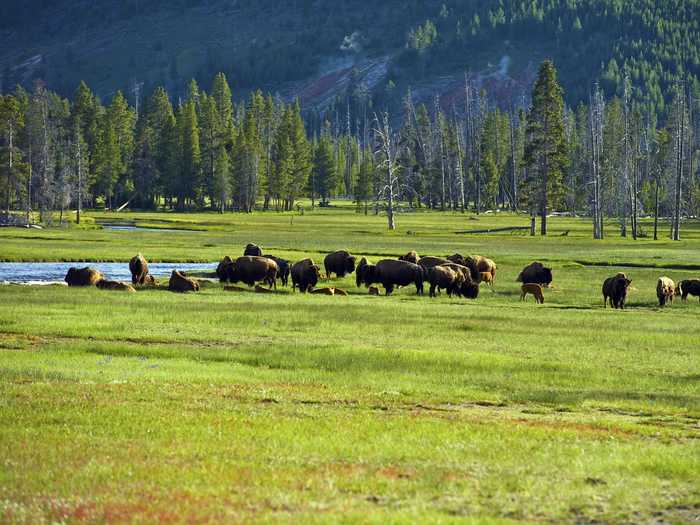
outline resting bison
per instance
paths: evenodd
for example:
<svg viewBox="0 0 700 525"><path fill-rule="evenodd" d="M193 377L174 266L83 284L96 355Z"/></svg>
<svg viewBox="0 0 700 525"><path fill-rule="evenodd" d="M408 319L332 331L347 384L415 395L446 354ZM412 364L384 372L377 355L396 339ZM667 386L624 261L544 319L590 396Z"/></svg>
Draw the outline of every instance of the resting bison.
<svg viewBox="0 0 700 525"><path fill-rule="evenodd" d="M544 304L544 300L543 289L540 284L532 283L526 283L521 286L521 301L524 301L527 295L528 294L532 294L535 298L537 304Z"/></svg>
<svg viewBox="0 0 700 525"><path fill-rule="evenodd" d="M220 281L222 282L226 280L228 271L227 267L233 264L233 260L226 254L218 265L216 270L216 274Z"/></svg>
<svg viewBox="0 0 700 525"><path fill-rule="evenodd" d="M427 274L430 285L429 294L430 297L435 297L436 293L436 289L445 289L450 298L455 291L458 292L464 282L465 278L464 274L459 270L444 266L438 265L428 270Z"/></svg>
<svg viewBox="0 0 700 525"><path fill-rule="evenodd" d="M335 273L340 278L355 271L356 257L351 255L349 252L342 250L328 254L324 259L324 266L327 278L330 279L331 273Z"/></svg>
<svg viewBox="0 0 700 525"><path fill-rule="evenodd" d="M261 248L255 244L251 243L250 243L248 244L247 244L244 250L244 256L255 256L259 257L263 256Z"/></svg>
<svg viewBox="0 0 700 525"><path fill-rule="evenodd" d="M68 271L64 279L68 286L94 286L99 280L103 279L103 275L96 269L91 267L79 268L71 267Z"/></svg>
<svg viewBox="0 0 700 525"><path fill-rule="evenodd" d="M316 285L320 278L320 267L314 263L312 259L308 258L297 262L291 267L291 273L293 288L293 290L298 287L301 293L305 293L312 290Z"/></svg>
<svg viewBox="0 0 700 525"><path fill-rule="evenodd" d="M398 258L398 260L409 262L416 264L418 264L419 259L420 259L416 251L410 251L405 255Z"/></svg>
<svg viewBox="0 0 700 525"><path fill-rule="evenodd" d="M257 282L263 282L271 288L276 288L276 279L278 267L276 262L265 257L253 256L243 256L238 258L230 264L224 266L224 280L235 283L242 282L252 287Z"/></svg>
<svg viewBox="0 0 700 525"><path fill-rule="evenodd" d="M546 287L550 285L553 279L551 268L547 268L541 262L534 262L524 267L516 279L517 282L528 283L533 283L540 284Z"/></svg>
<svg viewBox="0 0 700 525"><path fill-rule="evenodd" d="M392 259L385 259L380 261L375 265L365 263L358 277L362 276L362 280L360 284L364 283L368 287L373 284L378 283L382 284L386 291L386 295L390 295L396 286L405 286L411 284L415 284L418 295L423 295L424 274L425 270L420 266L409 262Z"/></svg>
<svg viewBox="0 0 700 525"><path fill-rule="evenodd" d="M626 277L624 273L618 273L617 275L606 279L603 284L602 289L604 300L604 307L607 307L608 299L613 308L617 308L624 309L628 287L629 287L632 281Z"/></svg>
<svg viewBox="0 0 700 525"><path fill-rule="evenodd" d="M683 301L687 301L687 295L700 296L700 279L692 279L690 280L684 280L678 283L678 286L676 290L676 295L681 295Z"/></svg>
<svg viewBox="0 0 700 525"><path fill-rule="evenodd" d="M270 259L276 263L278 267L277 277L279 278L283 286L287 286L290 273L291 269L291 265L289 261L275 256L269 255L263 256Z"/></svg>
<svg viewBox="0 0 700 525"><path fill-rule="evenodd" d="M661 307L665 306L667 302L673 302L673 300L675 289L675 285L674 281L667 277L660 277L657 282L656 292L659 303Z"/></svg>
<svg viewBox="0 0 700 525"><path fill-rule="evenodd" d="M127 283L125 283L103 279L96 282L96 287L100 289L117 291L136 292L135 288L131 285Z"/></svg>
<svg viewBox="0 0 700 525"><path fill-rule="evenodd" d="M145 284L148 274L148 264L145 258L139 253L131 259L129 263L129 267L132 277L132 283L135 285L141 285Z"/></svg>
<svg viewBox="0 0 700 525"><path fill-rule="evenodd" d="M335 288L331 287L322 287L324 288L320 288L312 290L308 293L315 294L319 294L332 296L335 295Z"/></svg>
<svg viewBox="0 0 700 525"><path fill-rule="evenodd" d="M168 289L175 292L198 292L200 289L199 283L196 281L187 277L185 273L177 270L173 270L170 277Z"/></svg>

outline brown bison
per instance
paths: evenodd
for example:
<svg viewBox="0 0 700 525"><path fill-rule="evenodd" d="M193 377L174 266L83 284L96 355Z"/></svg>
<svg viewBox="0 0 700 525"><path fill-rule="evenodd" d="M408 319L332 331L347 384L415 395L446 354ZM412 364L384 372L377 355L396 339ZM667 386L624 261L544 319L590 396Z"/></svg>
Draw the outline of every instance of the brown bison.
<svg viewBox="0 0 700 525"><path fill-rule="evenodd" d="M224 280L235 283L242 282L249 286L253 286L258 282L262 282L266 284L271 288L276 288L276 279L278 267L276 262L265 257L255 256L243 256L238 258L230 264L224 266Z"/></svg>
<svg viewBox="0 0 700 525"><path fill-rule="evenodd" d="M551 268L546 267L540 262L534 262L523 268L515 280L524 284L533 283L540 284L546 287L550 285L553 279Z"/></svg>
<svg viewBox="0 0 700 525"><path fill-rule="evenodd" d="M291 273L293 290L298 287L300 292L305 293L312 290L316 285L320 278L320 267L314 263L313 259L307 258L293 264L291 268Z"/></svg>
<svg viewBox="0 0 700 525"><path fill-rule="evenodd" d="M464 282L465 278L464 274L459 270L442 265L438 265L429 269L427 273L428 280L430 284L429 295L431 297L435 297L436 293L436 289L445 289L450 298L455 291L458 292Z"/></svg>
<svg viewBox="0 0 700 525"><path fill-rule="evenodd" d="M410 284L415 284L418 295L423 295L425 270L420 266L410 262L393 259L385 259L380 261L375 265L365 263L358 277L362 276L362 280L359 284L364 284L369 287L371 284L379 283L383 285L387 296L391 294L396 286L406 286Z"/></svg>
<svg viewBox="0 0 700 525"><path fill-rule="evenodd" d="M440 266L451 268L460 272L463 276L463 282L459 288L453 291L458 295L470 299L474 299L478 298L480 289L477 281L473 279L471 269L465 266L452 262L441 264Z"/></svg>
<svg viewBox="0 0 700 525"><path fill-rule="evenodd" d="M626 277L624 273L620 273L605 280L602 287L602 291L604 299L604 307L607 307L608 299L613 308L617 308L624 309L628 289L632 281Z"/></svg>
<svg viewBox="0 0 700 525"><path fill-rule="evenodd" d="M543 289L541 285L536 283L526 283L521 285L521 293L520 300L523 301L525 300L527 295L530 294L534 296L537 304L544 304L544 300Z"/></svg>
<svg viewBox="0 0 700 525"><path fill-rule="evenodd" d="M68 271L64 279L68 286L94 286L99 280L103 279L102 273L96 269L91 267L79 268L71 267Z"/></svg>
<svg viewBox="0 0 700 525"><path fill-rule="evenodd" d="M673 300L675 289L675 285L674 281L667 277L660 277L657 282L656 292L659 303L661 307L665 306L667 302L673 302Z"/></svg>
<svg viewBox="0 0 700 525"><path fill-rule="evenodd" d="M177 270L173 270L170 277L168 289L171 291L184 293L192 291L197 293L200 289L200 286L198 282L187 277L185 273Z"/></svg>
<svg viewBox="0 0 700 525"><path fill-rule="evenodd" d="M134 292L136 291L132 285L125 283L103 279L96 282L96 287L100 289L117 291Z"/></svg>
<svg viewBox="0 0 700 525"><path fill-rule="evenodd" d="M255 244L251 243L250 243L248 244L247 244L244 250L244 256L255 256L260 257L263 255L262 250L260 247Z"/></svg>
<svg viewBox="0 0 700 525"><path fill-rule="evenodd" d="M290 273L291 267L290 261L275 256L269 255L265 255L265 257L274 261L278 266L278 270L277 277L280 279L282 286L287 286Z"/></svg>
<svg viewBox="0 0 700 525"><path fill-rule="evenodd" d="M462 266L469 268L471 275L472 280L478 282L479 276L480 271L476 259L470 256L465 257L458 253L447 257L449 261Z"/></svg>
<svg viewBox="0 0 700 525"><path fill-rule="evenodd" d="M335 295L335 288L333 287L325 287L321 288L318 288L310 291L309 293L314 294L319 294L332 296Z"/></svg>
<svg viewBox="0 0 700 525"><path fill-rule="evenodd" d="M696 296L700 296L700 279L691 279L689 280L684 280L679 282L675 294L681 296L683 301L687 301L688 295Z"/></svg>
<svg viewBox="0 0 700 525"><path fill-rule="evenodd" d="M232 265L233 261L229 255L225 255L218 265L216 270L216 274L220 281L222 282L226 280L228 272L228 266Z"/></svg>
<svg viewBox="0 0 700 525"><path fill-rule="evenodd" d="M417 263L413 263L419 265L425 269L425 271L435 266L451 262L449 260L444 258L431 256L424 256L419 259Z"/></svg>
<svg viewBox="0 0 700 525"><path fill-rule="evenodd" d="M355 271L356 257L351 255L349 252L343 250L339 251L336 251L327 255L324 259L324 266L327 278L330 279L331 273L335 273L340 278Z"/></svg>
<svg viewBox="0 0 700 525"><path fill-rule="evenodd" d="M492 287L493 287L493 283L494 279L493 274L489 272L480 272L479 277L479 283L483 282Z"/></svg>
<svg viewBox="0 0 700 525"><path fill-rule="evenodd" d="M144 285L153 286L158 286L158 282L153 275L149 274L145 277Z"/></svg>
<svg viewBox="0 0 700 525"><path fill-rule="evenodd" d="M149 273L148 264L145 258L139 253L131 259L129 263L129 267L132 277L132 283L135 285L141 285L146 284L146 280Z"/></svg>
<svg viewBox="0 0 700 525"><path fill-rule="evenodd" d="M408 262L410 262L416 264L418 264L419 259L420 259L416 251L411 251L406 254L407 255L401 256L397 259Z"/></svg>

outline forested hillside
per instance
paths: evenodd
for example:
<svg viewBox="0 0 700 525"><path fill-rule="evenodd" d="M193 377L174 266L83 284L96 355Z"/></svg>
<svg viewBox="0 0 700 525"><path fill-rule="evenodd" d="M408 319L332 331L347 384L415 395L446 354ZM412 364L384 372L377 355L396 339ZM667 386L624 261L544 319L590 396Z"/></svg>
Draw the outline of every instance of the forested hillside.
<svg viewBox="0 0 700 525"><path fill-rule="evenodd" d="M184 96L188 80L193 77L206 89L217 71L225 72L238 99L257 87L291 99L298 95L307 106L326 106L345 91L353 68L363 96L371 97L374 104L391 104L410 87L427 100L436 92L451 100L465 71L482 72L508 57L496 83L522 78L527 85L537 64L547 56L556 61L569 105L588 99L594 80L600 79L606 96L621 95L624 75L631 77L633 98L644 102L651 111L663 113L672 82L684 76L696 83L700 68L700 0L467 0L365 2L361 0L222 1L170 0L58 0L7 0L0 5L0 69L5 92L21 81L28 88L38 77L64 97L73 93L79 81L84 79L100 97L108 97L121 88L133 103L135 88L147 94L162 85L174 96ZM499 90L499 97L521 98L526 90L516 84L516 88Z"/></svg>

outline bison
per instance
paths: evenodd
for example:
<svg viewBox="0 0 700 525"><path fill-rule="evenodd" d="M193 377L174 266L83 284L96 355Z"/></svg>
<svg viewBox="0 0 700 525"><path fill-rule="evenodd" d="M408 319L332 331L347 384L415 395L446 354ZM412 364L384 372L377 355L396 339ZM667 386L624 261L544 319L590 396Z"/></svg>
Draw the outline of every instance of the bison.
<svg viewBox="0 0 700 525"><path fill-rule="evenodd" d="M478 282L479 276L480 271L478 266L477 259L470 256L465 257L458 253L447 257L448 261L455 263L468 268L470 272L472 280Z"/></svg>
<svg viewBox="0 0 700 525"><path fill-rule="evenodd" d="M444 258L431 256L425 256L420 258L416 264L421 265L427 273L427 270L435 266L451 262L449 260Z"/></svg>
<svg viewBox="0 0 700 525"><path fill-rule="evenodd" d="M127 283L125 283L103 279L97 281L96 286L97 288L105 290L121 291L130 292L136 292L135 288L131 285Z"/></svg>
<svg viewBox="0 0 700 525"><path fill-rule="evenodd" d="M293 290L298 287L300 292L305 293L312 290L316 285L320 278L320 267L314 263L312 259L308 258L297 262L291 267L291 273Z"/></svg>
<svg viewBox="0 0 700 525"><path fill-rule="evenodd" d="M676 291L676 295L681 295L683 301L687 301L687 295L700 296L700 279L691 279L689 280L684 280L678 283Z"/></svg>
<svg viewBox="0 0 700 525"><path fill-rule="evenodd" d="M657 282L656 292L659 303L661 307L665 306L667 302L673 302L673 300L675 289L675 285L674 281L667 277L660 277Z"/></svg>
<svg viewBox="0 0 700 525"><path fill-rule="evenodd" d="M607 307L608 301L609 300L612 307L617 308L624 309L628 289L632 281L626 277L624 273L620 273L612 277L607 278L604 282L602 287L602 291L604 299L604 307Z"/></svg>
<svg viewBox="0 0 700 525"><path fill-rule="evenodd" d="M171 291L184 293L185 292L198 292L200 289L199 283L196 281L187 277L185 273L177 270L173 270L170 277L168 289Z"/></svg>
<svg viewBox="0 0 700 525"><path fill-rule="evenodd" d="M464 282L465 278L464 274L459 270L448 267L448 266L439 265L431 268L427 271L428 280L430 284L429 295L431 297L435 297L436 293L436 289L446 289L448 296L452 297L452 293L459 290Z"/></svg>
<svg viewBox="0 0 700 525"><path fill-rule="evenodd" d="M494 279L493 274L490 272L480 272L479 277L479 282L484 282L489 286L493 287L493 283Z"/></svg>
<svg viewBox="0 0 700 525"><path fill-rule="evenodd" d="M521 301L525 300L527 295L530 294L534 296L537 304L544 304L544 300L543 289L541 285L536 283L526 283L521 285Z"/></svg>
<svg viewBox="0 0 700 525"><path fill-rule="evenodd" d="M148 264L145 258L139 253L131 259L129 263L129 267L132 277L132 284L137 285L142 285L147 283L147 277L149 273Z"/></svg>
<svg viewBox="0 0 700 525"><path fill-rule="evenodd" d="M416 251L411 251L404 255L405 256L401 256L397 259L403 261L410 262L416 264L418 264L419 259L420 259Z"/></svg>
<svg viewBox="0 0 700 525"><path fill-rule="evenodd" d="M242 282L252 287L257 282L263 282L271 288L276 288L276 279L278 267L276 262L265 257L255 256L243 256L238 258L230 264L225 265L224 270L224 280L235 283Z"/></svg>
<svg viewBox="0 0 700 525"><path fill-rule="evenodd" d="M278 266L278 271L277 276L280 280L283 286L287 286L290 273L291 267L290 261L274 256L270 255L266 255L265 257L274 261Z"/></svg>
<svg viewBox="0 0 700 525"><path fill-rule="evenodd" d="M255 244L251 243L247 244L244 250L244 256L253 256L262 257L263 254L261 248Z"/></svg>
<svg viewBox="0 0 700 525"><path fill-rule="evenodd" d="M553 279L551 268L546 267L540 262L534 262L523 268L515 280L524 284L533 283L540 284L546 287L550 285Z"/></svg>
<svg viewBox="0 0 700 525"><path fill-rule="evenodd" d="M477 299L480 292L478 282L472 278L472 269L468 267L452 262L441 264L440 266L451 268L460 272L463 276L463 281L460 287L453 292L458 295L470 299Z"/></svg>
<svg viewBox="0 0 700 525"><path fill-rule="evenodd" d="M349 252L342 250L328 254L324 259L324 266L327 278L330 279L331 273L335 273L337 277L342 278L347 274L351 274L355 271L356 257L351 255Z"/></svg>
<svg viewBox="0 0 700 525"><path fill-rule="evenodd" d="M396 286L405 286L411 284L415 284L418 295L423 295L424 285L424 275L425 270L419 265L405 261L390 259L385 259L380 261L375 265L365 263L362 272L362 283L369 287L371 284L379 283L383 285L387 296L391 294Z"/></svg>
<svg viewBox="0 0 700 525"><path fill-rule="evenodd" d="M99 280L103 279L102 273L98 270L91 267L79 268L71 267L68 271L64 279L68 286L94 286Z"/></svg>
<svg viewBox="0 0 700 525"><path fill-rule="evenodd" d="M216 274L220 281L223 282L227 279L228 267L234 263L230 256L225 255L218 265L216 270Z"/></svg>

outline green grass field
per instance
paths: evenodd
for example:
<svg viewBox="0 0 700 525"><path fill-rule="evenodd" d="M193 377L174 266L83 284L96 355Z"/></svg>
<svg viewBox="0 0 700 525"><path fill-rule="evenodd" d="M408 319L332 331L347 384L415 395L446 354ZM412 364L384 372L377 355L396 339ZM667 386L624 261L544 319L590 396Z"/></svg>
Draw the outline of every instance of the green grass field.
<svg viewBox="0 0 700 525"><path fill-rule="evenodd" d="M138 251L153 261L216 261L226 254L239 255L248 241L260 244L266 252L297 259L343 248L374 261L416 249L421 255L480 254L492 257L499 266L494 292L484 287L478 300L418 297L409 287L390 297L374 297L354 286L354 275L332 282L350 292L349 297L303 296L284 288L276 295L227 292L217 282L205 283L200 293L181 295L154 288L131 294L62 287L0 286L0 523L219 523L223 522L502 523L695 523L700 517L700 360L697 298L659 310L655 295L655 280L662 274L677 279L700 276L700 226L687 224L682 242L619 239L611 222L606 241L592 241L588 220L555 218L548 239L519 233L464 234L457 231L528 225L525 216L401 213L397 232L387 233L384 217L358 215L348 208L310 211L303 214L90 214L84 226L41 230L0 229L1 261L126 261ZM545 291L546 303L520 302L516 276L523 265L537 258L554 267L554 287ZM627 311L603 310L601 280L623 269L633 280ZM94 228L92 221L115 221L196 232L120 232Z"/></svg>

